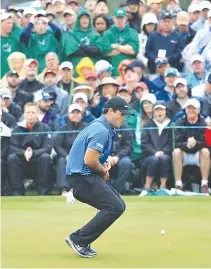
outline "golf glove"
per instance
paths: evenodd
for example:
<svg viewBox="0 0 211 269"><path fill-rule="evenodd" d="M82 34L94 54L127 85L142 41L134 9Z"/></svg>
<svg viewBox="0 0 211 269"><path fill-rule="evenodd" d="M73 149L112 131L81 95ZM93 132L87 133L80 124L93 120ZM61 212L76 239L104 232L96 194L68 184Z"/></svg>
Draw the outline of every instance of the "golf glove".
<svg viewBox="0 0 211 269"><path fill-rule="evenodd" d="M73 193L73 189L70 189L70 190L66 195L67 204L72 204L76 201L75 200Z"/></svg>

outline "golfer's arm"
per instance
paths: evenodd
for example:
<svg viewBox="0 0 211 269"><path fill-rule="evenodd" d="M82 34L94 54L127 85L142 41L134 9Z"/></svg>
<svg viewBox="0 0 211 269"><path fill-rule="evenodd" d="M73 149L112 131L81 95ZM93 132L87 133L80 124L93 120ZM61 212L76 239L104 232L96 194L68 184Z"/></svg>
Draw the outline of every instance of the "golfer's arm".
<svg viewBox="0 0 211 269"><path fill-rule="evenodd" d="M84 159L84 162L87 167L93 170L93 171L102 175L106 174L106 167L105 169L101 163L100 165L99 159L101 154L102 153L95 149L88 148L86 151Z"/></svg>

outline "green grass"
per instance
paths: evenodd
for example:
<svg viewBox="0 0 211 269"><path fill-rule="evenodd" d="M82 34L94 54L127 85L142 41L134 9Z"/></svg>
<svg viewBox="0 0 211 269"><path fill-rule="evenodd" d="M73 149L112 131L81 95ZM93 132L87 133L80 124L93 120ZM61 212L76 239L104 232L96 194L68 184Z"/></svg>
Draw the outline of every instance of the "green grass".
<svg viewBox="0 0 211 269"><path fill-rule="evenodd" d="M79 257L64 243L64 239L68 234L81 226L94 216L96 210L79 202L69 206L65 204L65 197L23 197L19 198L7 197L2 197L2 268L73 268L105 268L132 267L159 268L164 267L177 268L181 267L204 268L211 267L211 197L125 197L127 209L123 216L94 243L93 247L98 250L98 255L91 259L84 259ZM159 234L163 228L166 232L165 237Z"/></svg>

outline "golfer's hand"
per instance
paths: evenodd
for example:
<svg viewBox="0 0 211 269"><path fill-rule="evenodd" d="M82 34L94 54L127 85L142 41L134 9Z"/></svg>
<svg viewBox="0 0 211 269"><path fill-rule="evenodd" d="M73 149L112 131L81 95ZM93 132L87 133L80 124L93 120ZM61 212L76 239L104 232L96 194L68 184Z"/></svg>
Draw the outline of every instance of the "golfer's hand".
<svg viewBox="0 0 211 269"><path fill-rule="evenodd" d="M108 180L109 178L109 174L108 169L105 174L103 176L104 180Z"/></svg>
<svg viewBox="0 0 211 269"><path fill-rule="evenodd" d="M111 168L111 163L108 161L106 161L103 165L103 167L107 169L109 171Z"/></svg>
<svg viewBox="0 0 211 269"><path fill-rule="evenodd" d="M71 189L66 195L67 204L73 204L75 202L75 198L73 194L73 189Z"/></svg>

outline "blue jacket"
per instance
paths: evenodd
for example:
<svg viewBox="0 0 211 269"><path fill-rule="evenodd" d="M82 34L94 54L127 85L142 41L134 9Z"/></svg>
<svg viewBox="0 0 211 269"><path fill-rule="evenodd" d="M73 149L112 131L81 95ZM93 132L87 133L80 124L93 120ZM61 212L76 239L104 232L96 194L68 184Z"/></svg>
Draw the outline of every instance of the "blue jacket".
<svg viewBox="0 0 211 269"><path fill-rule="evenodd" d="M159 76L155 78L152 82L158 89L158 91L159 91L163 90L166 85L166 83L163 76L159 75Z"/></svg>
<svg viewBox="0 0 211 269"><path fill-rule="evenodd" d="M166 50L166 58L168 59L169 63L171 66L176 68L181 72L183 67L183 63L179 62L182 57L181 53L182 49L182 42L178 34L174 31L170 34L167 36L162 35L161 31L159 30L149 35L146 46L146 56L149 60L148 65L151 73L155 73L156 69L155 61L158 57L158 54L159 50Z"/></svg>
<svg viewBox="0 0 211 269"><path fill-rule="evenodd" d="M147 86L149 90L150 93L154 93L158 91L159 89L156 85L147 78L143 76L142 77L140 81L140 82L144 82Z"/></svg>
<svg viewBox="0 0 211 269"><path fill-rule="evenodd" d="M164 87L164 89L160 91L155 94L158 101L162 101L167 102L172 100L173 99L173 95L171 95Z"/></svg>
<svg viewBox="0 0 211 269"><path fill-rule="evenodd" d="M188 82L188 86L192 89L192 88L201 84L204 84L205 83L205 79L207 74L205 72L202 78L197 77L196 74L191 72L191 74L190 72L186 78L187 82Z"/></svg>

